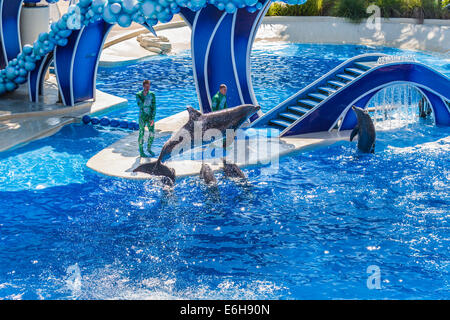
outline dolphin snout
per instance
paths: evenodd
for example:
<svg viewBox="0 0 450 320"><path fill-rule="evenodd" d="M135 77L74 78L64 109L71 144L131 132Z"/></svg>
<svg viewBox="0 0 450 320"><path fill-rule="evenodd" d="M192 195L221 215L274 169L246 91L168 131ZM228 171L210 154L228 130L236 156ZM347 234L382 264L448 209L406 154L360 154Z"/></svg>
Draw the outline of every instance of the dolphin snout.
<svg viewBox="0 0 450 320"><path fill-rule="evenodd" d="M255 111L257 111L261 110L261 106L257 105L256 107L255 105Z"/></svg>

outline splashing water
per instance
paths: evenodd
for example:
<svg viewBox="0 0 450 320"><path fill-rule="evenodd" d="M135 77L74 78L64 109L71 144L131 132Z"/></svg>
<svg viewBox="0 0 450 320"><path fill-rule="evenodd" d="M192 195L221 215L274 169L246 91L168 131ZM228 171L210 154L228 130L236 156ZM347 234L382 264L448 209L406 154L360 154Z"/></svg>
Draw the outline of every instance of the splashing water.
<svg viewBox="0 0 450 320"><path fill-rule="evenodd" d="M390 130L401 128L417 122L420 120L419 105L424 97L419 90L412 85L404 84L400 84L384 88L373 97L368 106L369 113L373 119L375 127L377 131ZM429 106L425 105L425 109Z"/></svg>

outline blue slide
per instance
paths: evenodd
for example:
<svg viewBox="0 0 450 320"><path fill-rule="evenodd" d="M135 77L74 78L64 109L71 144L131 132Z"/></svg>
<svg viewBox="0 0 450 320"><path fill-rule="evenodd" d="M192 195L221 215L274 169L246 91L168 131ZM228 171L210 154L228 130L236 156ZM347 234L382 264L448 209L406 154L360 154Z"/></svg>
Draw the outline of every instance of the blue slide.
<svg viewBox="0 0 450 320"><path fill-rule="evenodd" d="M436 125L450 125L450 111L449 107L450 95L450 79L444 75L420 63L414 62L406 62L378 63L379 59L386 55L378 54L368 54L352 58L332 70L305 88L301 90L256 120L252 125L254 127L275 128L281 131L280 136L289 136L314 132L327 131L335 128L339 120L343 119L339 130L352 129L356 124L356 118L353 112L348 112L353 104L364 109L373 96L379 91L391 85L408 83L416 87L425 97L432 107Z"/></svg>

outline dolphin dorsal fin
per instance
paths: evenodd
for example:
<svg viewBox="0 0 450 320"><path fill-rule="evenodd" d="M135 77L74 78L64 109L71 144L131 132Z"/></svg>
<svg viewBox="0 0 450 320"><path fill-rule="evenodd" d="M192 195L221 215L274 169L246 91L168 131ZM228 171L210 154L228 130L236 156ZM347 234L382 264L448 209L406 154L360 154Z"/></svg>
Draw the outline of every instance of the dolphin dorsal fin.
<svg viewBox="0 0 450 320"><path fill-rule="evenodd" d="M202 114L202 113L190 106L188 106L187 109L189 116L189 120L193 120L194 121L198 119Z"/></svg>

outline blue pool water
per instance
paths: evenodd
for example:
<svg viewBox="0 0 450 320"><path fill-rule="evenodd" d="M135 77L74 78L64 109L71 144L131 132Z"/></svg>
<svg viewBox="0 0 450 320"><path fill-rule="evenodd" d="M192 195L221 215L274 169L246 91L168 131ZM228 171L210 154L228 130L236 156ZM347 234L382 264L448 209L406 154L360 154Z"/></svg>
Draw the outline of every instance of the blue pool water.
<svg viewBox="0 0 450 320"><path fill-rule="evenodd" d="M127 134L122 131L79 125L67 126L53 136L1 154L0 161L0 299L127 298L200 298L299 299L306 298L345 299L349 298L448 299L450 295L450 230L449 219L450 189L449 184L450 128L438 128L426 120L394 131L378 132L375 155L357 155L354 144L343 142L307 152L294 154L280 160L280 169L274 171L267 167L252 167L244 170L249 177L249 185L239 185L220 177L218 191L209 190L195 177L179 179L173 190L165 190L153 181L131 181L99 175L85 167L87 160L100 150ZM255 90L261 105L267 110L342 61L359 53L380 51L398 54L396 49L354 46L304 45L257 45L252 58ZM151 78L158 98L158 119L182 110L186 104L195 105L195 90L190 72L190 57L186 54L153 59L131 66L99 70L98 88L130 99L141 84L139 78ZM450 61L444 57L414 52L419 58L450 76ZM367 266L379 266L381 273L381 290L367 289ZM136 120L136 107L132 101L127 108L115 111L108 115ZM159 138L156 151L165 142Z"/></svg>

